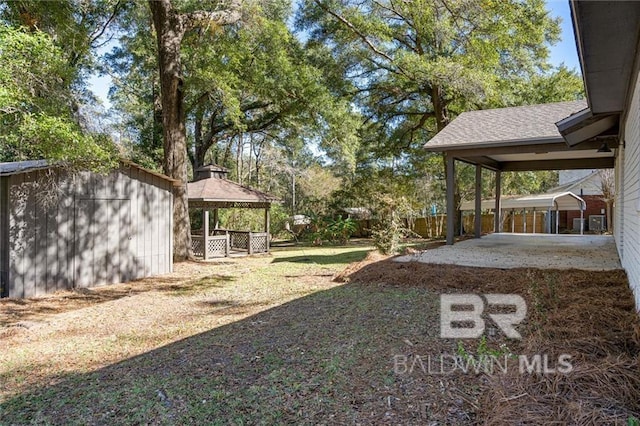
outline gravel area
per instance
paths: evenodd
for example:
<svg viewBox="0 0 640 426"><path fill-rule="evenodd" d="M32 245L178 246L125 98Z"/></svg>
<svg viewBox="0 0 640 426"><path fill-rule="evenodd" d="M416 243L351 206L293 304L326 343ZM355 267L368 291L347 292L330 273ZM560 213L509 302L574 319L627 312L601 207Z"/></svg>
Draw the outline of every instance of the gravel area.
<svg viewBox="0 0 640 426"><path fill-rule="evenodd" d="M478 239L471 239L459 242L451 246L442 246L438 248L396 258L397 262L416 262L492 268L531 268L554 269L611 270L622 269L613 236L526 234L490 234Z"/></svg>

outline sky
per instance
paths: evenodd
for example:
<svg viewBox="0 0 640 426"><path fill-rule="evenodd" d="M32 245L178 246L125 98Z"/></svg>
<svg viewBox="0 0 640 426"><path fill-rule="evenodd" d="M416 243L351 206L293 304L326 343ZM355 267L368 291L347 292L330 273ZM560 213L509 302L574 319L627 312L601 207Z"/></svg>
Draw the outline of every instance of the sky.
<svg viewBox="0 0 640 426"><path fill-rule="evenodd" d="M563 63L569 68L580 72L580 68L575 41L572 24L569 6L569 0L546 0L547 7L552 17L559 17L562 19L561 26L561 36L562 40L550 48L550 62L554 65L559 65ZM112 80L107 76L93 76L89 81L90 88L103 103L106 109L110 109L111 105L108 99L108 91Z"/></svg>
<svg viewBox="0 0 640 426"><path fill-rule="evenodd" d="M551 47L550 56L550 60L552 64L557 65L563 63L569 68L581 72L578 57L568 0L547 0L547 7L552 17L559 17L562 19L561 26L562 31L561 36L562 40L555 45Z"/></svg>

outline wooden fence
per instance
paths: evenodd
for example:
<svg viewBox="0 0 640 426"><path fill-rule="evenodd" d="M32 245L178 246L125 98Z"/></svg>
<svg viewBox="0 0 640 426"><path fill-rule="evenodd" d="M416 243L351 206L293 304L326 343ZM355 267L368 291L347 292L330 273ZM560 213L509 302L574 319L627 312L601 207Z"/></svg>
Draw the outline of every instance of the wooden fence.
<svg viewBox="0 0 640 426"><path fill-rule="evenodd" d="M424 238L434 238L446 236L446 215L438 215L425 217L417 218L412 221L405 221L405 226L410 229L416 234ZM525 217L521 212L517 212L513 215L508 211L504 211L502 219L502 228L501 232L530 233L534 233L534 217L533 213L527 213L526 218L526 229L525 226ZM353 235L357 237L369 237L373 228L378 224L378 220L356 220L357 230ZM482 214L482 233L490 233L494 232L494 214ZM466 234L473 234L475 230L474 214L465 214L462 221L463 225L463 232ZM545 233L545 218L543 213L537 212L535 216L535 233Z"/></svg>

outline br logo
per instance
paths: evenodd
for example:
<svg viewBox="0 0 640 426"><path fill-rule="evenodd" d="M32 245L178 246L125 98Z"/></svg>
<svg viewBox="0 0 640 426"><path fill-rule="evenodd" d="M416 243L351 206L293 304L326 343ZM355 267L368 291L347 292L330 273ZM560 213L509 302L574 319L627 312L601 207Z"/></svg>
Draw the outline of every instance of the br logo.
<svg viewBox="0 0 640 426"><path fill-rule="evenodd" d="M482 296L475 294L441 294L440 299L440 334L442 338L479 338L485 331L485 322L482 315L486 305L514 308L509 310L515 312L496 314L498 313L488 314L489 318L498 326L507 337L514 339L521 339L521 335L513 326L518 324L525 318L527 310L525 301L521 296L513 294L486 294Z"/></svg>

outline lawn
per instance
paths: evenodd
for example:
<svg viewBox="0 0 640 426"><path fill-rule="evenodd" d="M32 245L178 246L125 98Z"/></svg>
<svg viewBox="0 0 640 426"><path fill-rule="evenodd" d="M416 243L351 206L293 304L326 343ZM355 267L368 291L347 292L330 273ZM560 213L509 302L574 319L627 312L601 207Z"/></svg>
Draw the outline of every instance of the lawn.
<svg viewBox="0 0 640 426"><path fill-rule="evenodd" d="M345 247L296 247L277 250L270 256L176 265L176 273L167 276L87 291L24 301L0 301L0 423L5 424L377 424L462 424L475 423L504 424L505 419L521 419L523 424L538 424L552 418L582 424L604 422L625 424L629 416L639 416L638 322L624 272L599 273L576 271L498 270L432 265L398 264L375 254L362 261L371 247L360 245ZM439 293L463 291L477 293L516 292L525 298L531 311L520 328L525 338L514 342L491 332L484 348L476 341L460 342L439 337ZM509 355L568 352L574 356L575 374L544 376L530 375L451 372L442 374L417 367L416 360L439 354L476 355L482 351L499 351ZM416 369L399 368L398 360L408 361Z"/></svg>

